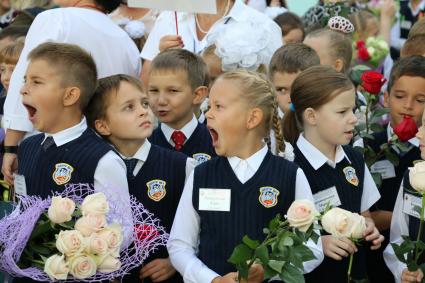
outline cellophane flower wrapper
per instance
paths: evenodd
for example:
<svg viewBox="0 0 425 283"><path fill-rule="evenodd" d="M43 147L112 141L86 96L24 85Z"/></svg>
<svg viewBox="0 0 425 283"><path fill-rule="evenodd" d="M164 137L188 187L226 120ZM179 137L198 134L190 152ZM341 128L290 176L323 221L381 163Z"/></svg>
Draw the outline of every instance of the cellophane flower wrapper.
<svg viewBox="0 0 425 283"><path fill-rule="evenodd" d="M18 262L36 224L41 214L47 211L51 203L51 197L43 199L37 196L20 196L20 201L16 206L12 213L0 220L0 269L8 273L14 277L27 277L37 281L48 282L52 282L48 275L41 269L34 267L22 269L18 266ZM70 274L66 281L71 282L99 282L105 280L112 280L116 278L121 278L132 269L142 264L143 260L147 258L149 254L159 247L166 245L169 236L159 224L159 219L155 218L137 199L132 196L130 202L132 214L133 225L140 227L148 227L145 232L146 236L141 240L132 228L131 244L126 248L121 249L120 254L121 268L115 272L107 273L103 273L97 272L95 275L84 280L73 278ZM84 184L71 184L66 186L63 192L54 194L72 199L75 203L80 204L87 195L94 193L94 189L90 185ZM107 216L107 223L111 224L121 218L122 213L127 210L114 201L108 198L110 210Z"/></svg>

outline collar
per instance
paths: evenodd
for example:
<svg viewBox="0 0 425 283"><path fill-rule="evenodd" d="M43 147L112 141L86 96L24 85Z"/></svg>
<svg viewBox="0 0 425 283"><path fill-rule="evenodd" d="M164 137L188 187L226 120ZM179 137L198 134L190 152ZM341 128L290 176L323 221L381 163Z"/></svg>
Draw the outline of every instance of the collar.
<svg viewBox="0 0 425 283"><path fill-rule="evenodd" d="M387 140L389 141L394 133L393 129L390 123L389 123L387 127ZM416 137L414 137L410 139L409 138L408 143L411 145L417 147L419 147L420 142L419 141Z"/></svg>
<svg viewBox="0 0 425 283"><path fill-rule="evenodd" d="M195 115L194 114L191 121L190 121L184 126L179 130L183 132L186 137L186 140L188 140L195 130L198 125L198 120L197 120ZM161 129L163 133L166 138L166 140L170 142L171 140L171 136L176 129L171 128L171 127L164 123L161 123Z"/></svg>
<svg viewBox="0 0 425 283"><path fill-rule="evenodd" d="M54 134L44 133L45 136L41 144L44 142L47 137L52 136L55 143L58 147L71 141L76 139L81 136L86 129L87 129L87 125L86 118L83 116L82 120L76 125L61 131Z"/></svg>
<svg viewBox="0 0 425 283"><path fill-rule="evenodd" d="M149 139L145 139L144 143L142 145L133 156L132 158L135 158L142 161L142 162L146 162L149 153L151 148L151 143L147 140Z"/></svg>
<svg viewBox="0 0 425 283"><path fill-rule="evenodd" d="M268 151L268 149L266 145L264 145L260 150L255 153L245 160L248 164L248 166L256 172L260 166L266 155ZM233 157L229 157L227 158L230 165L234 172L239 163L243 161L244 160L240 158L235 156Z"/></svg>
<svg viewBox="0 0 425 283"><path fill-rule="evenodd" d="M422 0L417 7L416 10L413 10L412 6L409 0L408 5L408 6L411 11L413 16L417 16L421 11L425 9L425 0Z"/></svg>
<svg viewBox="0 0 425 283"><path fill-rule="evenodd" d="M297 146L301 152L306 158L313 168L316 170L323 166L326 162L330 166L334 168L340 162L345 158L351 163L350 159L348 157L340 144L336 147L335 161L330 160L319 150L307 140L305 138L302 132L297 141Z"/></svg>
<svg viewBox="0 0 425 283"><path fill-rule="evenodd" d="M201 110L201 113L199 117L198 118L199 123L203 124L204 123L206 119L205 115Z"/></svg>

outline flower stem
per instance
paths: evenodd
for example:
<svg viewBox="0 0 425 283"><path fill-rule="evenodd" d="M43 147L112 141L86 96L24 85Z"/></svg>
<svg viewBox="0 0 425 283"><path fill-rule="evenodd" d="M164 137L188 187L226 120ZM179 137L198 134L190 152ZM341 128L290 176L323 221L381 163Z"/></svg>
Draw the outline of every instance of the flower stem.
<svg viewBox="0 0 425 283"><path fill-rule="evenodd" d="M369 134L369 116L368 118L369 114L370 103L370 99L371 98L367 97L366 102L365 118L366 130L366 134Z"/></svg>
<svg viewBox="0 0 425 283"><path fill-rule="evenodd" d="M423 194L422 197L422 204L420 214L420 224L416 242L415 247L415 263L417 264L420 255L419 251L419 247L418 242L421 240L423 227L424 221L424 216L425 202L425 198Z"/></svg>
<svg viewBox="0 0 425 283"><path fill-rule="evenodd" d="M349 267L348 266L347 277L347 282L350 283L351 281L351 274L353 259L354 254L350 254Z"/></svg>

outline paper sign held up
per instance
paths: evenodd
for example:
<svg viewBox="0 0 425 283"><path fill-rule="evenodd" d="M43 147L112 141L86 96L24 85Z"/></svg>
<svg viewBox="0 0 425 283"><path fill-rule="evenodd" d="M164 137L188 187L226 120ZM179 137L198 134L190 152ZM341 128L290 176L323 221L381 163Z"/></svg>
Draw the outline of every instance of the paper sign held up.
<svg viewBox="0 0 425 283"><path fill-rule="evenodd" d="M128 0L128 7L134 7L147 8L161 10L165 10L182 12L205 13L212 14L216 14L217 10L216 9L216 0Z"/></svg>

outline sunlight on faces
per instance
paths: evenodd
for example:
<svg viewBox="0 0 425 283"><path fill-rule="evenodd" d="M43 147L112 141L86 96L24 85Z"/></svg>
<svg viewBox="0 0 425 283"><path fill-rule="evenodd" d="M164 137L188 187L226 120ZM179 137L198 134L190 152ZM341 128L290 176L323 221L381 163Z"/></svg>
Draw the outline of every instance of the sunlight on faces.
<svg viewBox="0 0 425 283"><path fill-rule="evenodd" d="M108 94L106 116L104 119L99 119L96 123L96 128L101 134L108 137L113 144L121 144L124 142L136 142L144 140L152 134L153 128L153 114L149 106L148 96L131 84L125 81L121 81L118 91ZM103 128L98 128L99 123L102 123Z"/></svg>
<svg viewBox="0 0 425 283"><path fill-rule="evenodd" d="M329 45L328 41L325 36L319 37L308 37L308 36L305 38L303 43L307 45L316 51L317 55L319 56L321 65L328 65L334 68L335 62L332 58L329 53Z"/></svg>
<svg viewBox="0 0 425 283"><path fill-rule="evenodd" d="M289 107L291 103L290 94L290 90L293 82L300 72L294 73L279 72L275 72L273 75L272 82L276 90L276 97L278 104L279 108L285 113L287 113L290 111Z"/></svg>
<svg viewBox="0 0 425 283"><path fill-rule="evenodd" d="M154 113L162 123L164 123L174 129L180 129L192 119L194 104L196 104L196 97L187 77L187 73L183 71L165 70L155 70L149 75L148 94L150 104Z"/></svg>
<svg viewBox="0 0 425 283"><path fill-rule="evenodd" d="M207 124L211 134L214 148L219 156L240 156L240 153L246 145L246 136L248 131L247 124L250 114L250 107L244 100L240 93L240 88L237 83L227 80L219 79L212 86L209 97L209 109L206 114Z"/></svg>
<svg viewBox="0 0 425 283"><path fill-rule="evenodd" d="M63 119L63 111L65 110L64 99L66 93L71 88L65 88L62 84L61 72L46 61L41 59L37 59L30 62L27 69L24 81L25 81L21 89L22 101L28 112L29 118L30 120L38 131L48 133L55 133L62 130L63 125L61 122Z"/></svg>
<svg viewBox="0 0 425 283"><path fill-rule="evenodd" d="M345 145L349 143L353 137L354 132L354 128L357 122L357 119L353 112L355 105L355 93L354 88L347 91L343 91L335 96L332 100L317 109L308 108L304 113L304 125L309 127L312 131L316 131L314 135L317 139L315 142L329 148L339 145ZM313 117L305 118L309 111L311 111Z"/></svg>
<svg viewBox="0 0 425 283"><path fill-rule="evenodd" d="M402 76L396 80L391 88L390 94L385 93L384 106L390 109L391 124L393 127L401 122L405 116L411 116L419 126L424 109L425 99L425 78L409 76Z"/></svg>
<svg viewBox="0 0 425 283"><path fill-rule="evenodd" d="M15 64L11 64L1 63L0 66L0 76L1 82L6 91L8 90L11 76L14 70L16 65Z"/></svg>
<svg viewBox="0 0 425 283"><path fill-rule="evenodd" d="M425 112L424 110L422 117L422 124L418 129L416 136L419 140L419 146L421 153L421 157L424 161L425 159Z"/></svg>

